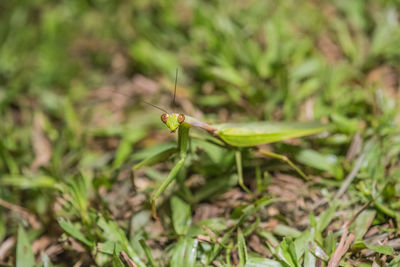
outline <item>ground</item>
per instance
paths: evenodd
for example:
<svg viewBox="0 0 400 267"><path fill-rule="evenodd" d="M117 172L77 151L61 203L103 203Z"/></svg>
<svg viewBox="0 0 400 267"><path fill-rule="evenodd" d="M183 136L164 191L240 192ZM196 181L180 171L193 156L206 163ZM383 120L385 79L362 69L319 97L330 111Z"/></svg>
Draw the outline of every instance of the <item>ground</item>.
<svg viewBox="0 0 400 267"><path fill-rule="evenodd" d="M398 266L400 259L399 211L400 207L400 48L400 3L395 0L363 1L359 0L207 1L77 1L36 1L1 1L0 9L0 266L168 266ZM308 176L304 180L287 163L261 156L256 149L243 149L244 179L251 194L238 187L234 151L215 145L204 131L194 129L191 133L189 159L175 181L157 200L158 220L151 217L150 198L174 165L176 158L132 172L132 167L145 158L176 144L177 135L170 132L160 120L162 112L144 102L175 112L183 113L209 123L264 121L315 121L328 125L328 129L320 134L268 144L262 148L287 156ZM172 102L176 67L179 71L176 102Z"/></svg>

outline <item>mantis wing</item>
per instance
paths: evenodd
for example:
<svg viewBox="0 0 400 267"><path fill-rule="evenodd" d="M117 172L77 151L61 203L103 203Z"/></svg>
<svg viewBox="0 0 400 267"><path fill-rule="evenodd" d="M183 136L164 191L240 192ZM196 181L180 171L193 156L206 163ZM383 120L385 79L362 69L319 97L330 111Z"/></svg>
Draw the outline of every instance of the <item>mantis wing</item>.
<svg viewBox="0 0 400 267"><path fill-rule="evenodd" d="M229 145L240 147L248 147L285 140L286 139L304 136L322 132L327 129L326 125L317 123L301 122L252 122L248 123L229 123L216 125L212 125L218 130L216 132L219 137Z"/></svg>

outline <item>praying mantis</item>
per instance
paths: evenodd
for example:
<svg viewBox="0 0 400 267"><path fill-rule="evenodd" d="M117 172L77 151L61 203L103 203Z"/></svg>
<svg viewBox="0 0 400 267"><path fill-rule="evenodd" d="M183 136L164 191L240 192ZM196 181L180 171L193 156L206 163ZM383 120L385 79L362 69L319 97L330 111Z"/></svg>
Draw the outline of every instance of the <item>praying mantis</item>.
<svg viewBox="0 0 400 267"><path fill-rule="evenodd" d="M306 122L264 122L266 121L243 123L229 123L210 125L182 113L171 113L166 110L146 102L148 104L162 111L161 120L173 134L178 130L178 141L176 147L166 149L141 161L132 168L133 173L140 168L154 165L166 161L174 155L178 156L175 165L170 171L167 177L153 194L151 198L151 206L153 218L157 218L156 205L156 200L165 190L177 176L188 157L189 140L190 140L189 132L192 127L199 128L204 130L221 141L227 149L234 149L235 153L236 165L239 185L247 192L251 192L245 185L243 179L243 175L241 153L240 148L257 147L261 145L314 134L322 132L327 129L326 125L318 123ZM259 148L258 151L263 155L281 160L287 163L301 176L306 179L306 175L290 160L286 156L278 154ZM176 74L174 100L176 95L176 84L178 71Z"/></svg>

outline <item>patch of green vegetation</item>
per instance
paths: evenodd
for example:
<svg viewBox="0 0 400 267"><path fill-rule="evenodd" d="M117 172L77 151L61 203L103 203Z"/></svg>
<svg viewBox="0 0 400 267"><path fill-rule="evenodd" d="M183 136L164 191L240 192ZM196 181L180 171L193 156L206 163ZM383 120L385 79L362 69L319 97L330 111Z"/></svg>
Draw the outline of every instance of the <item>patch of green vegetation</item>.
<svg viewBox="0 0 400 267"><path fill-rule="evenodd" d="M34 266L35 261L44 266L68 266L79 261L81 265L116 266L311 266L337 261L342 266L368 266L387 264L394 267L399 263L400 155L400 4L397 0L271 1L164 1L77 1L22 0L0 2L0 249L0 263L9 266ZM143 100L212 123L259 121L319 121L330 125L330 130L322 135L274 144L266 148L291 158L311 179L305 182L287 164L260 156L252 150L243 153L245 183L254 194L248 194L238 188L234 152L219 147L218 142L201 131L193 132L188 161L173 185L166 190L158 201L159 220L151 219L149 199L173 166L171 161L130 173L132 165L160 151L171 151L176 139L161 123L159 110L143 105ZM176 67L180 69L176 107L171 107Z"/></svg>

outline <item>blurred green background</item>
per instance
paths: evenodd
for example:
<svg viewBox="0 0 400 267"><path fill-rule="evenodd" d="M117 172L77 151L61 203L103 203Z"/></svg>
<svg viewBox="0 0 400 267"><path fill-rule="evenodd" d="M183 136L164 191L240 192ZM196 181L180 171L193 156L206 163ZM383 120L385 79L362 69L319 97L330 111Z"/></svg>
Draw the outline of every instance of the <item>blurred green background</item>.
<svg viewBox="0 0 400 267"><path fill-rule="evenodd" d="M342 266L369 266L383 262L398 264L398 225L400 202L400 112L399 99L400 71L400 1L386 0L225 1L166 1L21 0L0 2L0 207L0 263L6 266L32 266L35 257L37 264L64 266L79 262L84 266L120 266L131 259L138 266L216 266L297 266L330 261L340 238L340 226L363 204L373 201L357 223L356 240L342 261ZM250 152L244 155L246 183L257 193L254 199L237 188L233 154L209 143L203 132L194 132L191 151L191 163L160 202L160 222L150 219L148 198L166 176L172 165L172 161L139 172L132 188L130 167L140 160L175 143L175 137L161 124L159 111L143 104L143 100L211 123L267 120L276 121L320 121L331 125L330 131L318 137L279 143L269 148L294 160L312 179L307 183L297 178L289 167L277 161L261 159ZM340 195L340 201L334 201L346 176L353 171L350 185ZM176 107L171 107L176 67L179 71ZM294 183L292 179L302 184L304 190L293 191L281 185ZM270 203L265 199L284 198L294 194L295 198L282 204ZM374 226L377 230L376 239L363 238L365 233ZM373 253L360 252L364 247ZM271 230L270 224L279 225Z"/></svg>

